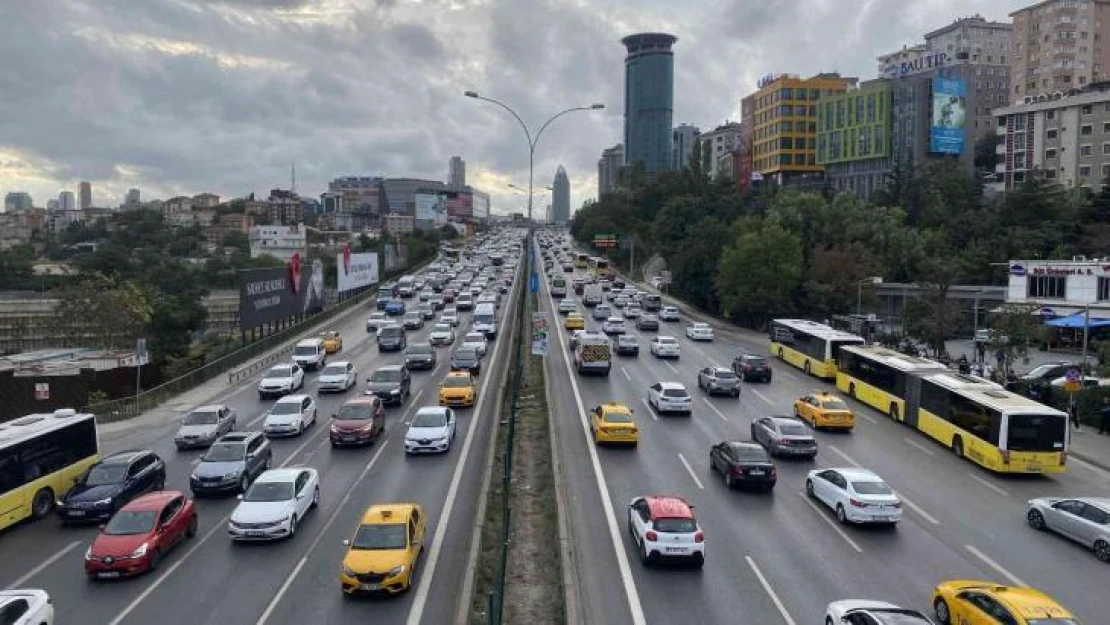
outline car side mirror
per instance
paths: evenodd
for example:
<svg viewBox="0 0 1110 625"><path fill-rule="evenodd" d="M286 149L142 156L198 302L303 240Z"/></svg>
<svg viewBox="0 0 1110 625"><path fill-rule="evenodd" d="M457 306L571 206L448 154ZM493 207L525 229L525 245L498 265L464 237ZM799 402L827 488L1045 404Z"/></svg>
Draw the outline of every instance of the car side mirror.
<svg viewBox="0 0 1110 625"><path fill-rule="evenodd" d="M342 542L343 545L348 547L351 545L351 541L348 539L344 539Z"/></svg>
<svg viewBox="0 0 1110 625"><path fill-rule="evenodd" d="M243 501L243 494L237 494L236 496L237 500Z"/></svg>
<svg viewBox="0 0 1110 625"><path fill-rule="evenodd" d="M102 531L105 529L106 525L104 524L99 524L98 527L98 529Z"/></svg>
<svg viewBox="0 0 1110 625"><path fill-rule="evenodd" d="M332 419L337 419L338 417L338 413L333 413L331 416Z"/></svg>

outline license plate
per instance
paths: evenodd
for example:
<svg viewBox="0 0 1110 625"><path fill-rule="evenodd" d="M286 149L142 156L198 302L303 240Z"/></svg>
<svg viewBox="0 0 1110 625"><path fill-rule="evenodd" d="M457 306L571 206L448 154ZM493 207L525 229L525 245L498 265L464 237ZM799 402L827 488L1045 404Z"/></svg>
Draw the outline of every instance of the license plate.
<svg viewBox="0 0 1110 625"><path fill-rule="evenodd" d="M115 571L106 571L104 572L99 572L98 575L99 578L106 579L116 578L120 577L120 573Z"/></svg>
<svg viewBox="0 0 1110 625"><path fill-rule="evenodd" d="M618 435L625 435L630 434L628 430L619 429L621 430L613 430L613 434Z"/></svg>
<svg viewBox="0 0 1110 625"><path fill-rule="evenodd" d="M85 516L85 512L83 511L77 510L73 510L69 512L70 516L77 517L81 517Z"/></svg>
<svg viewBox="0 0 1110 625"><path fill-rule="evenodd" d="M250 530L252 531L247 531L245 532L247 536L258 537L263 536L265 532Z"/></svg>
<svg viewBox="0 0 1110 625"><path fill-rule="evenodd" d="M360 589L364 591L375 591L381 588L381 584L361 584Z"/></svg>
<svg viewBox="0 0 1110 625"><path fill-rule="evenodd" d="M876 516L878 517L874 517L876 521L887 522L891 521L893 517L887 516Z"/></svg>
<svg viewBox="0 0 1110 625"><path fill-rule="evenodd" d="M749 471L750 476L751 475L764 475L765 471L761 469L753 469Z"/></svg>
<svg viewBox="0 0 1110 625"><path fill-rule="evenodd" d="M684 548L676 547L668 547L664 549L668 553L683 553L686 551Z"/></svg>
<svg viewBox="0 0 1110 625"><path fill-rule="evenodd" d="M342 439L340 440L347 442L353 442L356 440L354 436L344 436L340 438Z"/></svg>
<svg viewBox="0 0 1110 625"><path fill-rule="evenodd" d="M1027 470L1032 471L1039 471L1043 468L1042 467L1039 463L1027 463Z"/></svg>

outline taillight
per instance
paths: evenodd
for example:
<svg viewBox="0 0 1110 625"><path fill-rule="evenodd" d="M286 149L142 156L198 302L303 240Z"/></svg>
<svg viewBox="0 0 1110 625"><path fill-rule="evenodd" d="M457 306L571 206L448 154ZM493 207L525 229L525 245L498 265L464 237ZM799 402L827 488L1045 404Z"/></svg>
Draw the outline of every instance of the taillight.
<svg viewBox="0 0 1110 625"><path fill-rule="evenodd" d="M900 501L896 501L891 505L896 508L901 508L902 506L902 505Z"/></svg>
<svg viewBox="0 0 1110 625"><path fill-rule="evenodd" d="M646 540L654 542L658 540L658 536L656 532L648 530L645 535Z"/></svg>
<svg viewBox="0 0 1110 625"><path fill-rule="evenodd" d="M699 530L695 533L694 538L694 542L696 543L700 543L704 542L704 536L703 532Z"/></svg>
<svg viewBox="0 0 1110 625"><path fill-rule="evenodd" d="M733 470L734 475L741 476L743 473L743 468L740 466L736 466Z"/></svg>
<svg viewBox="0 0 1110 625"><path fill-rule="evenodd" d="M775 467L771 467L770 471L769 473L770 477L776 477L777 475L777 471Z"/></svg>
<svg viewBox="0 0 1110 625"><path fill-rule="evenodd" d="M849 500L851 505L858 508L867 508L868 504L862 501L853 498Z"/></svg>
<svg viewBox="0 0 1110 625"><path fill-rule="evenodd" d="M1066 465L1067 457L1067 452L1061 452L1060 454L1060 458L1059 465L1062 466Z"/></svg>
<svg viewBox="0 0 1110 625"><path fill-rule="evenodd" d="M1009 451L1005 450L1001 452L1002 456L1002 460L1004 464L1008 464L1010 463L1011 455Z"/></svg>

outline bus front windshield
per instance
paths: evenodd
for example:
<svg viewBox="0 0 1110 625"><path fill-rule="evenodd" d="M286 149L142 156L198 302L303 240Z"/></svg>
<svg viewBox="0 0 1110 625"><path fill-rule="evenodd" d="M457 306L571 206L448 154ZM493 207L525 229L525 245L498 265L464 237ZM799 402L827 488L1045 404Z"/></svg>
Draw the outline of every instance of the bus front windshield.
<svg viewBox="0 0 1110 625"><path fill-rule="evenodd" d="M1065 450L1065 446L1067 425L1065 417L1050 415L1023 415L1008 415L1007 444L1007 450L1022 452L1061 452Z"/></svg>

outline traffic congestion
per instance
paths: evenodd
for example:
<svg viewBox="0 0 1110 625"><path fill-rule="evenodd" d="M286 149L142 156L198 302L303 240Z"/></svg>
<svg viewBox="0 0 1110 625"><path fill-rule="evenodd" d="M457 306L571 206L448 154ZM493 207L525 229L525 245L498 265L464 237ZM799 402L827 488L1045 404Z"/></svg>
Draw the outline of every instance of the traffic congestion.
<svg viewBox="0 0 1110 625"><path fill-rule="evenodd" d="M484 461L495 422L496 390L509 354L510 311L519 299L525 231L508 229L459 249L449 249L417 273L381 287L365 306L293 344L289 358L202 405L180 406L176 420L101 433L93 417L66 410L20 418L0 426L4 482L0 500L10 504L0 542L0 569L5 605L19 605L23 616L43 619L9 623L238 623L447 622L453 619L462 592L457 583L465 569ZM353 599L395 596L392 601L357 601Z"/></svg>

